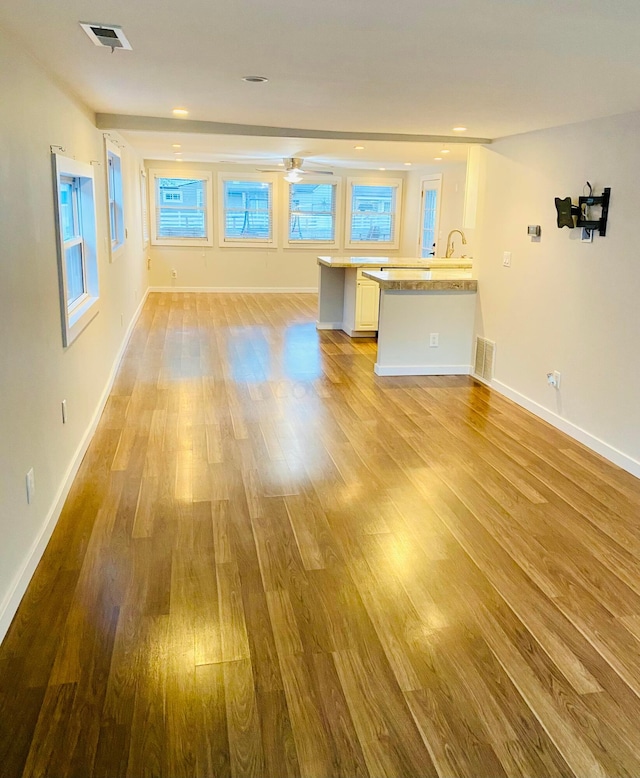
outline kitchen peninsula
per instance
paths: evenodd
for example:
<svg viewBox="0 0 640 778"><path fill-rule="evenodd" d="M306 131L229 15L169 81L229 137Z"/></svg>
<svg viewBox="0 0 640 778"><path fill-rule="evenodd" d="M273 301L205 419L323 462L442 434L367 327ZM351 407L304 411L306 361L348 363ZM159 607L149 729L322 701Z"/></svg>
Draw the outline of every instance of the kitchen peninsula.
<svg viewBox="0 0 640 778"><path fill-rule="evenodd" d="M472 364L474 323L476 308L477 280L473 278L471 269L459 268L455 269L437 268L430 270L406 269L364 270L363 277L378 284L380 289L380 303L378 333L378 351L374 372L382 376L415 375L441 375L470 374Z"/></svg>
<svg viewBox="0 0 640 778"><path fill-rule="evenodd" d="M380 289L377 280L365 276L366 270L417 269L422 271L449 269L457 271L462 268L471 269L472 259L418 258L347 256L318 256L319 276L318 329L342 329L351 337L374 337L378 329L378 316Z"/></svg>

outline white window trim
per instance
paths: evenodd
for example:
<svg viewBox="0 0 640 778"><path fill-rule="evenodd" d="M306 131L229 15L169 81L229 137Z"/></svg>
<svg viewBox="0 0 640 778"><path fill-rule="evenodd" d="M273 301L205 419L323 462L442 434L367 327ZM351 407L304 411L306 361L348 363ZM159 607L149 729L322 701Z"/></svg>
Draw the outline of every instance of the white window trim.
<svg viewBox="0 0 640 778"><path fill-rule="evenodd" d="M61 310L63 344L65 348L71 344L99 312L99 286L97 252L97 226L95 203L95 188L94 171L91 165L53 153L52 158L54 181L54 198L59 278L59 290ZM65 250L61 220L60 199L60 187L61 179L67 177L80 179L80 189L82 201L80 218L83 247L83 263L85 279L85 292L70 309L67 297L67 274Z"/></svg>
<svg viewBox="0 0 640 778"><path fill-rule="evenodd" d="M403 178L384 178L350 177L347 180L347 190L345 200L345 248L362 249L378 249L383 250L399 248L403 206ZM381 186L396 186L395 210L393 223L394 229L393 241L353 241L351 234L352 212L352 193L354 185Z"/></svg>
<svg viewBox="0 0 640 778"><path fill-rule="evenodd" d="M221 248L242 248L246 247L259 248L278 248L279 214L279 177L275 174L254 174L240 173L236 171L232 173L218 173L218 200L217 205L218 243ZM241 238L225 239L225 216L224 185L225 181L255 181L272 184L271 199L272 231L270 239Z"/></svg>
<svg viewBox="0 0 640 778"><path fill-rule="evenodd" d="M124 166L121 148L112 140L105 135L105 162L107 193L107 205L109 232L108 241L110 247L110 261L112 262L123 253L127 237L125 213L124 178ZM109 156L110 154L118 158L120 169L120 201L121 224L119 225L118 238L114 242L111 237L112 230L111 217L111 210L110 206L113 194L119 194L111 192L111 182L109 172ZM113 198L116 203L118 198Z"/></svg>
<svg viewBox="0 0 640 778"><path fill-rule="evenodd" d="M342 178L333 176L311 176L305 175L302 181L297 182L303 184L328 184L335 185L335 207L334 240L330 241L308 240L291 240L289 235L290 213L290 189L292 184L287 181L285 207L286 213L285 236L285 246L289 248L304 249L306 246L312 249L317 246L329 246L334 247L339 246L343 227L342 221L343 215L342 190Z"/></svg>
<svg viewBox="0 0 640 778"><path fill-rule="evenodd" d="M141 221L143 245L145 249L149 246L150 240L149 211L149 195L147 174L144 168L140 168L140 188L141 210Z"/></svg>
<svg viewBox="0 0 640 778"><path fill-rule="evenodd" d="M424 206L425 184L436 184L429 188L437 191L437 204L434 233L435 239L435 257L444 256L439 252L440 236L440 222L442 198L442 183L443 177L441 173L426 176L421 179L420 188L420 206L418 230L418 256L422 256L422 249Z"/></svg>
<svg viewBox="0 0 640 778"><path fill-rule="evenodd" d="M149 169L149 203L151 230L151 245L168 246L191 247L213 246L213 175L210 171L199 169L190 169L184 170L181 166L180 170ZM157 238L157 231L156 178L165 178L199 180L203 181L206 195L205 220L207 234L205 238Z"/></svg>

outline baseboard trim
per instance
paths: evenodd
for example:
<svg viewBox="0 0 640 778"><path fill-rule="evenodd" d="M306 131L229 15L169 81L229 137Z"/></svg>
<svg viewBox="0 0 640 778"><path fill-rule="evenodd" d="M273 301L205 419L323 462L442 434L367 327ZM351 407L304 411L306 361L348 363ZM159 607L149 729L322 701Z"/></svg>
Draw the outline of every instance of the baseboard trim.
<svg viewBox="0 0 640 778"><path fill-rule="evenodd" d="M636 477L640 479L640 462L625 454L609 444L569 421L505 384L494 379L490 385L496 391L555 427Z"/></svg>
<svg viewBox="0 0 640 778"><path fill-rule="evenodd" d="M0 643L4 639L34 573L54 530L75 477L93 436L107 401L123 356L134 328L137 322L150 290L147 289L129 325L115 358L106 384L90 422L75 452L40 530L11 585L8 592L0 606Z"/></svg>
<svg viewBox="0 0 640 778"><path fill-rule="evenodd" d="M180 286L156 286L149 289L150 292L202 293L266 293L270 294L277 293L309 293L318 294L318 287L202 287Z"/></svg>
<svg viewBox="0 0 640 778"><path fill-rule="evenodd" d="M343 322L321 322L317 321L316 324L316 330L341 330L343 326Z"/></svg>
<svg viewBox="0 0 640 778"><path fill-rule="evenodd" d="M374 373L380 376L425 376L448 375L469 375L471 372L471 365L400 365L384 366L377 363L374 366Z"/></svg>

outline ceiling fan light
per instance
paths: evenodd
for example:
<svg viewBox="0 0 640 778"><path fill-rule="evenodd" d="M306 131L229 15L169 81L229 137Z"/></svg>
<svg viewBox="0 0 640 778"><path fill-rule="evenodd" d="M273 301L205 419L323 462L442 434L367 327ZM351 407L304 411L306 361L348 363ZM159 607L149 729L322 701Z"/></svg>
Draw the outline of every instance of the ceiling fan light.
<svg viewBox="0 0 640 778"><path fill-rule="evenodd" d="M285 178L285 180L290 183L297 183L302 182L303 178L299 171L295 169L289 170Z"/></svg>

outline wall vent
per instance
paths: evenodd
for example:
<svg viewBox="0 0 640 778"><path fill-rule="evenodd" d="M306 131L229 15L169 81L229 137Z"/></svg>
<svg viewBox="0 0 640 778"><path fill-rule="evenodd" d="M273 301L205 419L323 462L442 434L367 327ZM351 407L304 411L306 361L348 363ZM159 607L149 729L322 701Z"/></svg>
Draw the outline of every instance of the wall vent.
<svg viewBox="0 0 640 778"><path fill-rule="evenodd" d="M488 383L492 382L494 367L495 351L496 343L481 337L476 337L476 343L474 369L474 375L479 378Z"/></svg>
<svg viewBox="0 0 640 778"><path fill-rule="evenodd" d="M132 47L125 35L122 29L119 25L92 23L80 23L81 27L86 33L96 46L111 48L112 50L121 49L132 50Z"/></svg>

